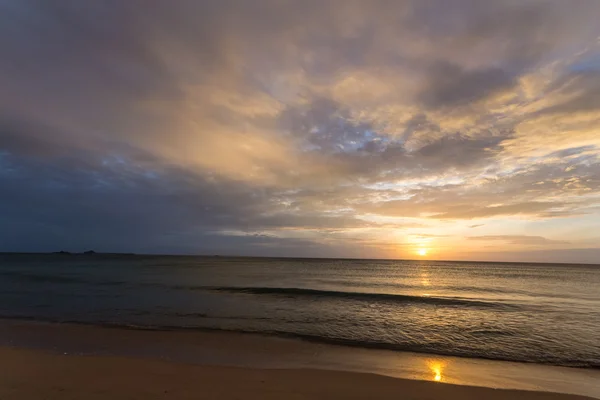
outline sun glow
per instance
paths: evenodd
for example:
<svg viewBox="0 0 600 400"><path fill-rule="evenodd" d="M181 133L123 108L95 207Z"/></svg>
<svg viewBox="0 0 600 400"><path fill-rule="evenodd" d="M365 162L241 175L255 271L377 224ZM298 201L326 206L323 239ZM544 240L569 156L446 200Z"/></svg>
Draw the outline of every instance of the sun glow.
<svg viewBox="0 0 600 400"><path fill-rule="evenodd" d="M427 254L427 249L422 248L417 251L417 252L419 256L426 256Z"/></svg>
<svg viewBox="0 0 600 400"><path fill-rule="evenodd" d="M440 382L444 380L443 374L443 370L445 366L445 363L438 361L429 361L428 365L433 375L432 378L433 381Z"/></svg>

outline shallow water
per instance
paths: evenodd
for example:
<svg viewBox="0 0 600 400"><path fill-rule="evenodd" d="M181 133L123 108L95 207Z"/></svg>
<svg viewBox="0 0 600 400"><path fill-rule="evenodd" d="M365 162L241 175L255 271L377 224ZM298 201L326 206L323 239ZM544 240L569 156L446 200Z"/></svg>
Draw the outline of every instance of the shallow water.
<svg viewBox="0 0 600 400"><path fill-rule="evenodd" d="M433 354L596 368L600 367L600 266L404 261L276 259L212 257L72 255L0 255L0 315L4 317L174 329L210 328L291 336L322 342Z"/></svg>

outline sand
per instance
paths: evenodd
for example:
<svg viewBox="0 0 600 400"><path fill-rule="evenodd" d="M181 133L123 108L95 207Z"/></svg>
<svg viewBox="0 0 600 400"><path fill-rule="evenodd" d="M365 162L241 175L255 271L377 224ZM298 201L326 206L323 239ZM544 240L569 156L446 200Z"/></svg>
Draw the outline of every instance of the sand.
<svg viewBox="0 0 600 400"><path fill-rule="evenodd" d="M433 382L400 379L370 374L346 372L311 370L282 370L208 366L132 357L64 355L42 350L8 347L0 347L0 400L103 399L228 399L422 399L488 399L492 400L581 399L586 397L553 393L495 389L455 385Z"/></svg>

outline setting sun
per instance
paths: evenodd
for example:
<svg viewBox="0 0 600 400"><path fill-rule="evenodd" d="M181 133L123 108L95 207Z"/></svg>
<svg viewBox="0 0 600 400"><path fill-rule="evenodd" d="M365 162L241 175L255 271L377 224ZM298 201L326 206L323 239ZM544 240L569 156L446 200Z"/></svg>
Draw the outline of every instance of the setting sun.
<svg viewBox="0 0 600 400"><path fill-rule="evenodd" d="M423 249L423 248L418 250L418 255L421 256L426 256L427 254L427 249Z"/></svg>

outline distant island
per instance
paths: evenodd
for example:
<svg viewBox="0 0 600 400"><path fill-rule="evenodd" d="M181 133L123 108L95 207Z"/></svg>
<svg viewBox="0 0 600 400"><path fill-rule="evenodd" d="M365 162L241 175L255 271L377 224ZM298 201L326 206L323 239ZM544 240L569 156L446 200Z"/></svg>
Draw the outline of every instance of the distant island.
<svg viewBox="0 0 600 400"><path fill-rule="evenodd" d="M62 251L54 252L51 254L68 255L81 254L88 255L92 255L99 254L93 250L89 250L85 251L82 253L73 253L68 251L60 250Z"/></svg>

